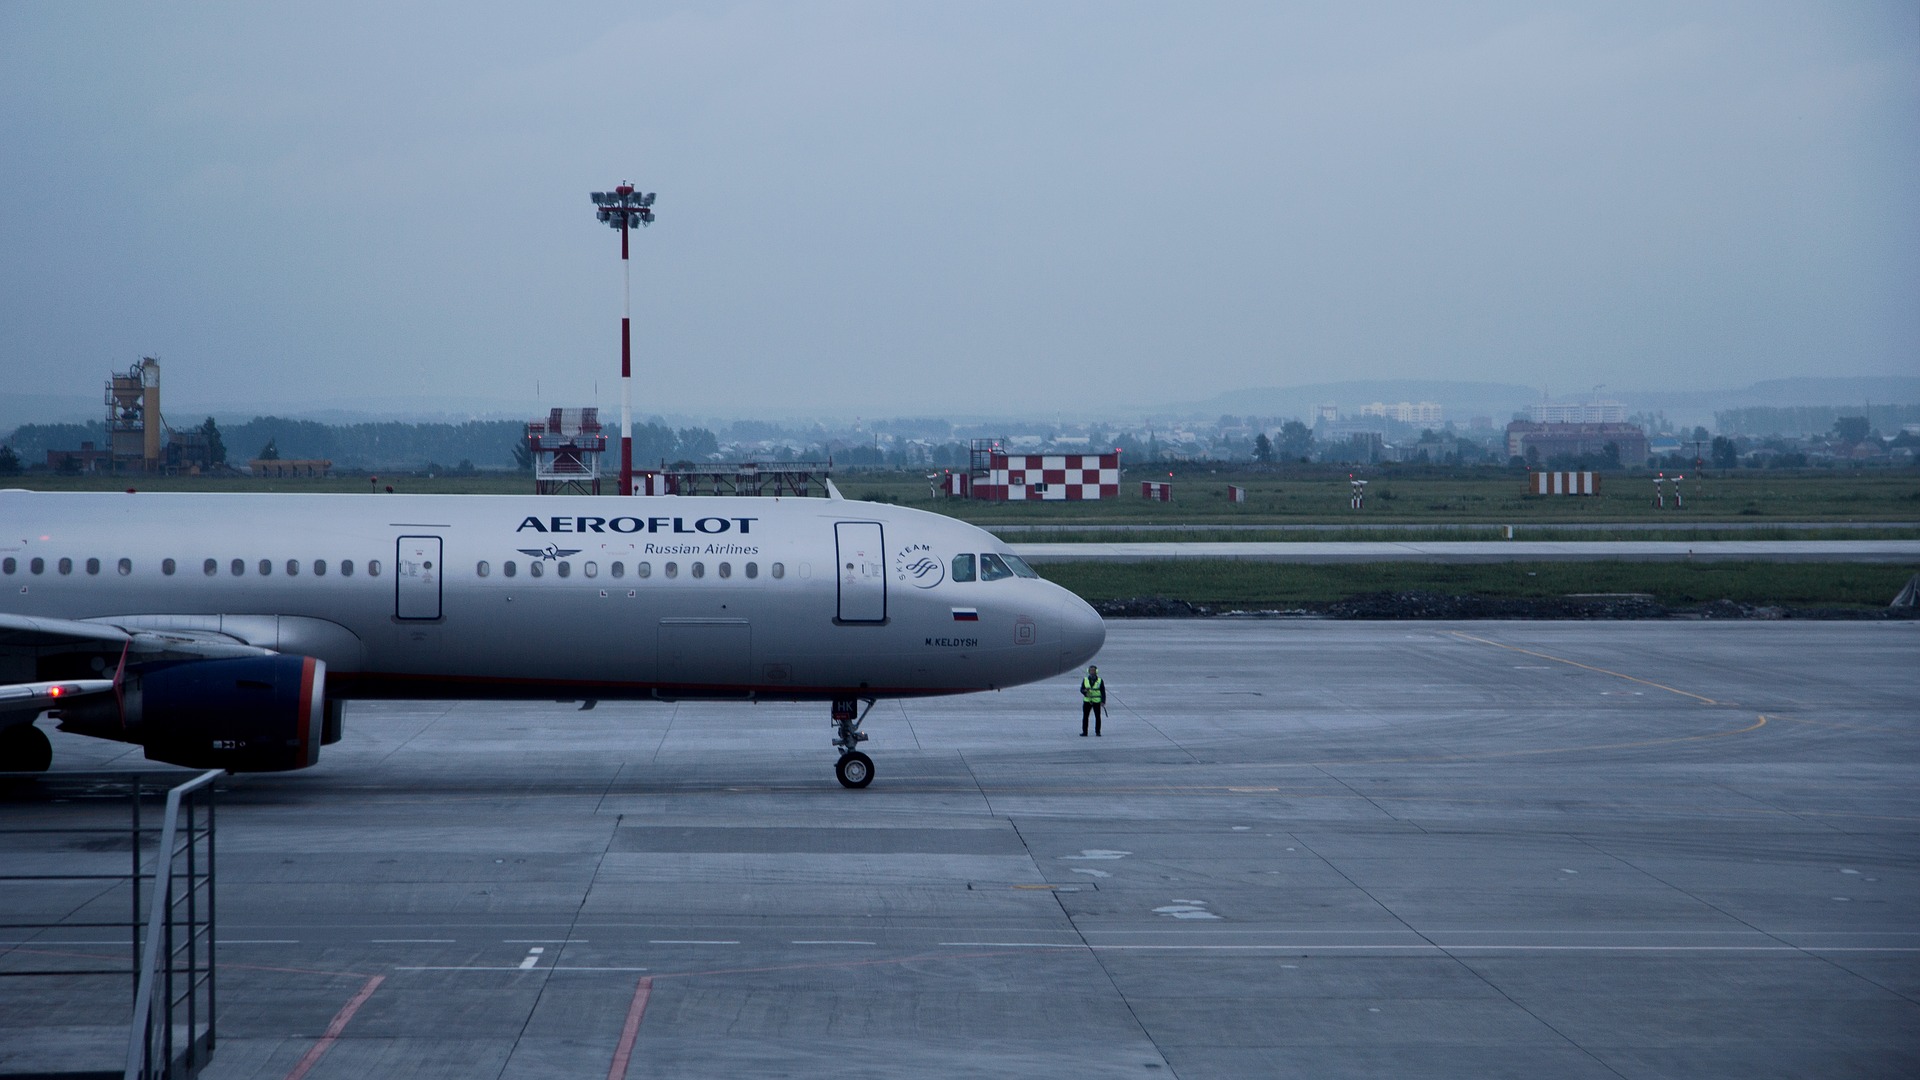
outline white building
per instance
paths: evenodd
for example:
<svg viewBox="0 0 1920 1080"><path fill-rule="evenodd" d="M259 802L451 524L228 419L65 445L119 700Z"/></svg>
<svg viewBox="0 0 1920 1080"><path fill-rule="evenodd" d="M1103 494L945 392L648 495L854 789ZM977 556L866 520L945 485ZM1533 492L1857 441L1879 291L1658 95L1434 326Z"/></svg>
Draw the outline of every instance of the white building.
<svg viewBox="0 0 1920 1080"><path fill-rule="evenodd" d="M1627 419L1627 407L1620 402L1608 400L1582 403L1561 403L1543 402L1529 406L1530 419L1535 423L1614 424L1625 423Z"/></svg>
<svg viewBox="0 0 1920 1080"><path fill-rule="evenodd" d="M1403 402L1392 404L1374 402L1362 408L1362 415L1383 417L1410 424L1433 425L1443 422L1443 409L1438 403L1427 401L1417 403Z"/></svg>

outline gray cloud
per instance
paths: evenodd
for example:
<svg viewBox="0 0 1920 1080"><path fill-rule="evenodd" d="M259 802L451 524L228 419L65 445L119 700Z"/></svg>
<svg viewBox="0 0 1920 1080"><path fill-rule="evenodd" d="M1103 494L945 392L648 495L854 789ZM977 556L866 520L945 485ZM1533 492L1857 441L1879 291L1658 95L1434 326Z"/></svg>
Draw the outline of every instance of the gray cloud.
<svg viewBox="0 0 1920 1080"><path fill-rule="evenodd" d="M1916 369L1920 235L1920 15L1908 4L760 5L193 5L12 5L0 10L0 249L0 383L20 393L90 393L106 369L160 353L176 403L472 395L523 400L616 402L617 239L591 219L586 193L626 178L660 194L660 224L635 238L640 400L648 411L835 412L1040 411L1200 398L1241 387L1394 376L1690 388L1804 374L1906 374Z"/></svg>

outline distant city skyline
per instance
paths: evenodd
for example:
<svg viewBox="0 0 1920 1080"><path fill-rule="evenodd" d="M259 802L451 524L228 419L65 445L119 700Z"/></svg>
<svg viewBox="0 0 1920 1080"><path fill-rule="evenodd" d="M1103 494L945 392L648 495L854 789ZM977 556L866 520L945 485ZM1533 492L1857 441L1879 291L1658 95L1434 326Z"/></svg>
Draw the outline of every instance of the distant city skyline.
<svg viewBox="0 0 1920 1080"><path fill-rule="evenodd" d="M1181 406L1252 389L1341 380L1458 380L1652 393L1702 391L1800 375L1904 376L1920 369L1920 8L1900 2L1757 2L1154 6L1101 3L624 6L619 4L0 6L0 250L0 400L92 395L108 371L160 356L173 404L205 416L263 402L417 412L421 401L618 405L619 241L592 217L588 194L627 180L658 195L658 224L633 236L638 415L1021 415Z"/></svg>

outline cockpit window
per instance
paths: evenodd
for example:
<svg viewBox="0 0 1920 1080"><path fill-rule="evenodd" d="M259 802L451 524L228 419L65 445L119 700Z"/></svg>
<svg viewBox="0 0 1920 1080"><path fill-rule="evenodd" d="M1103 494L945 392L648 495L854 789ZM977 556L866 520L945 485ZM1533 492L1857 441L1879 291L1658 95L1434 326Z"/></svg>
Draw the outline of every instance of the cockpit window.
<svg viewBox="0 0 1920 1080"><path fill-rule="evenodd" d="M981 553L980 558L980 580L989 581L1002 579L1014 576L1014 572L998 555L991 553Z"/></svg>
<svg viewBox="0 0 1920 1080"><path fill-rule="evenodd" d="M951 574L951 580L958 582L972 582L975 578L975 556L970 553L963 553L955 556L952 561Z"/></svg>
<svg viewBox="0 0 1920 1080"><path fill-rule="evenodd" d="M1011 554L1003 556L1005 561L1013 570L1017 576L1030 579L1036 579L1040 576L1021 558Z"/></svg>

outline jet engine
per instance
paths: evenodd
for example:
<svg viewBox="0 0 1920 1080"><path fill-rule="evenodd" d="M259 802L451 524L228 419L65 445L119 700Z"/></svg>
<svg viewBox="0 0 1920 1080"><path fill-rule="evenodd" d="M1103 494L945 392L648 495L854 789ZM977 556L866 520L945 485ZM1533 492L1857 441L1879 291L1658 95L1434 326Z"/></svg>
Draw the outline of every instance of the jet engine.
<svg viewBox="0 0 1920 1080"><path fill-rule="evenodd" d="M338 739L338 704L329 709L325 694L325 662L308 656L275 655L224 659L194 660L149 668L127 682L121 697L64 709L59 714L62 729L144 745L147 758L187 767L250 771L286 771L316 764L321 744Z"/></svg>

